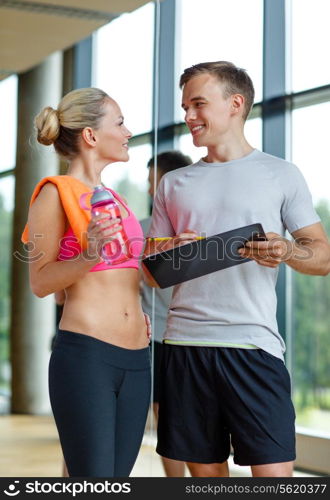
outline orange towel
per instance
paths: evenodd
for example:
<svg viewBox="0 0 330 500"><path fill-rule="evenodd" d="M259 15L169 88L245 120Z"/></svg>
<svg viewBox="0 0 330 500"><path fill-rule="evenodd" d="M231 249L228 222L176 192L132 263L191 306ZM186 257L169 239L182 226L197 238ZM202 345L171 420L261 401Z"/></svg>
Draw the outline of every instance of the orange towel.
<svg viewBox="0 0 330 500"><path fill-rule="evenodd" d="M79 204L80 195L91 191L90 188L77 179L66 175L61 175L59 176L54 176L46 177L37 184L32 195L30 205L30 207L38 195L41 189L47 182L50 182L57 186L63 208L65 212L69 223L81 247L85 249L87 246L86 234L87 226L90 220L90 211L82 209ZM28 226L26 223L21 239L23 243L27 243L29 238L28 233ZM89 205L89 201L87 197L87 206Z"/></svg>

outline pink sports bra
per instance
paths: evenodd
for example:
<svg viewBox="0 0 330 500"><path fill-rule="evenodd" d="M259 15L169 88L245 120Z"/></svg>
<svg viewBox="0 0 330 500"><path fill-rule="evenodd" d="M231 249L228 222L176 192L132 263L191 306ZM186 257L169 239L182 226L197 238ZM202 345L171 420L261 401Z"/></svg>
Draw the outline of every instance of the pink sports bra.
<svg viewBox="0 0 330 500"><path fill-rule="evenodd" d="M89 272L93 272L112 269L127 268L139 269L139 258L144 246L144 235L140 224L133 213L116 192L108 188L107 188L113 195L124 207L128 213L128 216L122 219L122 224L126 232L129 242L132 258L119 264L111 265L103 261L95 265ZM81 253L82 249L70 225L61 239L58 260L67 260L72 259Z"/></svg>

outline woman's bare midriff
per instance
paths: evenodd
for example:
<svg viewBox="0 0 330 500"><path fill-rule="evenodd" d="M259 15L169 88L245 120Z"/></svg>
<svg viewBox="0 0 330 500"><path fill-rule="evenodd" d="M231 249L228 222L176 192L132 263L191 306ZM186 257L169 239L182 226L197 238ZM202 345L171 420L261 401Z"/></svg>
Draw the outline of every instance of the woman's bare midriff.
<svg viewBox="0 0 330 500"><path fill-rule="evenodd" d="M89 272L83 279L66 289L66 300L60 325L60 329L88 335L109 343L128 349L140 349L148 346L147 328L141 306L139 294L139 272L135 269L112 269L96 272Z"/></svg>

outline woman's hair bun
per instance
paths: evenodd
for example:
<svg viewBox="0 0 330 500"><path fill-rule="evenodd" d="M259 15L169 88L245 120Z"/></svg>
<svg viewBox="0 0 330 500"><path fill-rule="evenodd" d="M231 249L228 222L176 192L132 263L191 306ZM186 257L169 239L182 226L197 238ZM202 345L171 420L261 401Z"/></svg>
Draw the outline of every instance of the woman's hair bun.
<svg viewBox="0 0 330 500"><path fill-rule="evenodd" d="M35 117L35 124L37 131L37 138L38 142L44 145L49 145L53 144L58 137L60 132L60 123L58 115L58 112L51 107L47 106Z"/></svg>

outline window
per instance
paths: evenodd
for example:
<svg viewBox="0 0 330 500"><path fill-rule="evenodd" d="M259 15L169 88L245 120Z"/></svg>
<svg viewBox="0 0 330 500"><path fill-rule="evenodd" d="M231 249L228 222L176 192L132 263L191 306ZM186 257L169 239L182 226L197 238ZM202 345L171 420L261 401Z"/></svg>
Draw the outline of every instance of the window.
<svg viewBox="0 0 330 500"><path fill-rule="evenodd" d="M328 338L330 319L329 307L330 301L330 277L310 276L293 272L293 390L295 406L297 414L297 425L313 429L318 432L328 431L329 427L330 403L330 374L329 370L330 348ZM292 122L292 151L293 161L302 171L311 191L315 207L328 234L330 234L330 201L329 188L330 182L328 144L328 129L327 124L330 111L330 103L325 103L298 109L293 111Z"/></svg>
<svg viewBox="0 0 330 500"><path fill-rule="evenodd" d="M8 411L8 400L10 377L9 348L10 307L10 272L11 264L12 220L14 200L14 176L6 176L0 180L0 216L1 220L0 231L0 245L1 249L0 258L0 413Z"/></svg>
<svg viewBox="0 0 330 500"><path fill-rule="evenodd" d="M16 146L17 124L17 76L12 76L0 82L0 107L1 111L0 118L0 149L1 153L0 158L0 172L14 168L16 161Z"/></svg>
<svg viewBox="0 0 330 500"><path fill-rule="evenodd" d="M257 149L262 150L262 119L260 118L255 118L253 119L247 120L245 127L245 135L247 140L250 144L253 147Z"/></svg>
<svg viewBox="0 0 330 500"><path fill-rule="evenodd" d="M6 175L0 179L0 245L1 249L0 258L0 413L5 413L9 411L10 372L9 351L10 303L10 284L12 232L12 226L14 202L14 175ZM0 173L15 168L16 160L17 115L17 76L13 75L0 82L0 106L1 110L0 121Z"/></svg>
<svg viewBox="0 0 330 500"><path fill-rule="evenodd" d="M330 66L328 62L329 57L330 35L329 27L330 7L330 2L326 0L292 0L292 90L295 92L310 88L326 85L330 83Z"/></svg>
<svg viewBox="0 0 330 500"><path fill-rule="evenodd" d="M179 82L179 78L184 69L194 64L207 61L226 60L246 69L254 82L256 93L256 103L262 99L262 52L263 30L263 0L233 0L229 2L225 2L210 0L182 0L176 4L181 5L177 34L178 53L176 82Z"/></svg>
<svg viewBox="0 0 330 500"><path fill-rule="evenodd" d="M131 13L122 15L97 31L94 51L95 67L93 78L93 85L101 88L117 101L122 110L128 129L135 135L151 130L152 124L152 103L153 65L154 7L153 3L149 3Z"/></svg>

